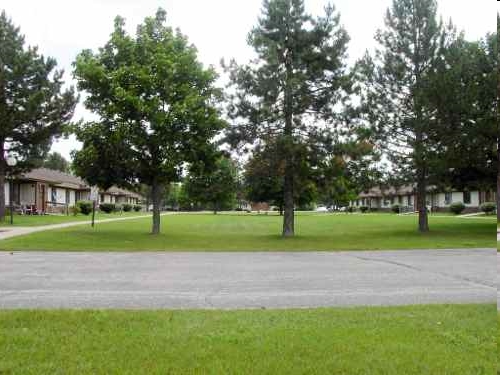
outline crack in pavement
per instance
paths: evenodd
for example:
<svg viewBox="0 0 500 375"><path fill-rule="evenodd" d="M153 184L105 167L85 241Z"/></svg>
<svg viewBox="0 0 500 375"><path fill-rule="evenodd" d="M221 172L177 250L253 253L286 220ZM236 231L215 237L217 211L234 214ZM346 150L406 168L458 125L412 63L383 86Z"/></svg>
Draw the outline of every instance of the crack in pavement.
<svg viewBox="0 0 500 375"><path fill-rule="evenodd" d="M455 280L460 281L464 281L472 284L497 290L497 286L495 282L490 283L480 280L476 280L463 276L422 268L400 262L389 260L373 258L358 256L360 255L346 254L349 256L361 260L369 262L376 262L393 265L409 269L420 272L425 272L449 278Z"/></svg>

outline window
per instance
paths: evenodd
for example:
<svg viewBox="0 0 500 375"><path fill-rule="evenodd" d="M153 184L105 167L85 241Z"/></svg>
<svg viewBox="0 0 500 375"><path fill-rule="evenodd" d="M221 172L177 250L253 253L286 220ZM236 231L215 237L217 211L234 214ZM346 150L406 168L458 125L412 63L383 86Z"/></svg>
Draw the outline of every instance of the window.
<svg viewBox="0 0 500 375"><path fill-rule="evenodd" d="M394 204L395 200L394 196L391 196L390 201L391 204Z"/></svg>
<svg viewBox="0 0 500 375"><path fill-rule="evenodd" d="M452 194L451 192L447 192L446 194L445 192L445 203L446 205L450 205L452 202Z"/></svg>
<svg viewBox="0 0 500 375"><path fill-rule="evenodd" d="M407 198L407 206L412 206L411 197L411 195L408 195Z"/></svg>
<svg viewBox="0 0 500 375"><path fill-rule="evenodd" d="M51 191L51 201L52 203L56 203L57 199L57 192L56 188L52 188Z"/></svg>
<svg viewBox="0 0 500 375"><path fill-rule="evenodd" d="M398 203L401 205L403 202L403 197L402 196L398 196Z"/></svg>
<svg viewBox="0 0 500 375"><path fill-rule="evenodd" d="M464 204L471 204L471 195L470 191L464 191L463 196Z"/></svg>

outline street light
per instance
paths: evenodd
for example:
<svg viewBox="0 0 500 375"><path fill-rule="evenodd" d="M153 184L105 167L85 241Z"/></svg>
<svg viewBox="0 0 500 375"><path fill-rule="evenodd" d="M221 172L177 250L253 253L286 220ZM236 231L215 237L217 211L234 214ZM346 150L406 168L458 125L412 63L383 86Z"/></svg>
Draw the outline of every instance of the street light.
<svg viewBox="0 0 500 375"><path fill-rule="evenodd" d="M9 190L9 195L10 215L10 224L13 225L13 181L14 181L12 172L10 173ZM17 163L16 157L8 156L6 158L6 164L11 168L15 167Z"/></svg>

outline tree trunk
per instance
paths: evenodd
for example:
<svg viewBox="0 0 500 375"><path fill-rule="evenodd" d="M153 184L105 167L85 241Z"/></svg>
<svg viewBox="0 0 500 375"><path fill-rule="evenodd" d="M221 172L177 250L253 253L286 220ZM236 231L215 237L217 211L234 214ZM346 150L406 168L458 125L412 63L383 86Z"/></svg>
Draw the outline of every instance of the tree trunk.
<svg viewBox="0 0 500 375"><path fill-rule="evenodd" d="M284 207L283 226L282 237L294 237L294 177L293 154L293 94L292 89L293 69L291 59L291 53L288 49L286 56L286 60L285 64L286 68L286 80L284 92L284 115L285 119L284 136L284 159L285 165L284 188Z"/></svg>
<svg viewBox="0 0 500 375"><path fill-rule="evenodd" d="M214 206L213 213L215 216L218 212L218 207L217 202L214 202L213 204Z"/></svg>
<svg viewBox="0 0 500 375"><path fill-rule="evenodd" d="M500 172L500 138L498 139L497 150L497 160L498 158L497 165L497 192L496 196L497 208L497 221L500 222ZM500 95L500 87L499 89L499 97Z"/></svg>
<svg viewBox="0 0 500 375"><path fill-rule="evenodd" d="M163 193L164 195L163 187L161 184L154 182L152 186L153 216L152 234L160 234L160 229L161 219L160 214L162 199Z"/></svg>
<svg viewBox="0 0 500 375"><path fill-rule="evenodd" d="M419 176L417 183L417 192L418 218L419 223L418 228L419 232L424 233L429 231L428 221L428 217L426 201L426 193L427 193L425 177Z"/></svg>
<svg viewBox="0 0 500 375"><path fill-rule="evenodd" d="M3 146L1 147L0 148L0 221L4 221L5 219L6 208L5 201L5 185L6 177L5 179L6 173L6 162L4 156Z"/></svg>

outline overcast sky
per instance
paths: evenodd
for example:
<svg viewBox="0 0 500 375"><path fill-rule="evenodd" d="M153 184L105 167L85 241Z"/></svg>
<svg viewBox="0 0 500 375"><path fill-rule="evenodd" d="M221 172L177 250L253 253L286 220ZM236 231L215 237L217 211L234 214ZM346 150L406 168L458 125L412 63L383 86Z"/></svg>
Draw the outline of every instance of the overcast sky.
<svg viewBox="0 0 500 375"><path fill-rule="evenodd" d="M71 82L71 64L78 52L85 48L95 49L103 45L107 40L112 30L114 16L119 15L125 17L129 31L134 32L135 28L146 16L153 15L159 6L167 10L167 23L180 29L199 50L199 59L206 64L211 64L219 68L220 58L235 58L240 62L246 62L253 52L246 44L246 35L255 23L260 12L262 0L79 0L0 0L0 9L4 9L25 35L28 44L37 45L43 54L55 57L60 65L66 72L66 81ZM332 2L340 12L342 21L350 36L349 57L352 62L360 57L366 49L374 48L373 35L377 29L383 26L384 12L393 0L333 0ZM468 39L477 39L496 29L496 12L500 9L499 2L495 0L439 0L439 14L446 20L451 19L459 29L464 30ZM71 150L80 147L76 141L71 139L57 141L52 148L68 158ZM306 0L307 10L313 14L321 13L328 0ZM89 117L80 104L74 119Z"/></svg>

